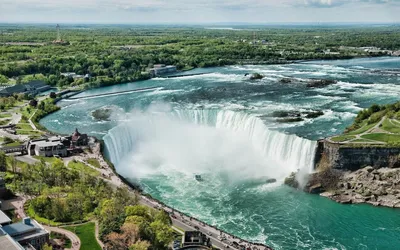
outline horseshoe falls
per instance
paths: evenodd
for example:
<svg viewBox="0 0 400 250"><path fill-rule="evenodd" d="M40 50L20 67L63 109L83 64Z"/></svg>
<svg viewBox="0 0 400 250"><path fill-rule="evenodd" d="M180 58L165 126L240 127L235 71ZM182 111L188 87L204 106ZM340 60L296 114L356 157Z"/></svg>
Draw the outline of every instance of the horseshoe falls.
<svg viewBox="0 0 400 250"><path fill-rule="evenodd" d="M121 168L125 176L134 178L139 176L137 171L142 171L150 167L159 172L159 167L165 168L169 166L168 172L174 170L178 167L191 177L200 172L204 175L210 172L223 172L227 175L234 176L242 181L247 178L260 179L260 177L275 178L283 181L291 172L301 169L307 172L312 171L313 161L315 154L316 142L301 138L295 135L287 135L280 132L269 130L260 119L248 114L231 111L189 110L183 111L179 110L166 114L155 113L147 114L132 114L132 119L112 129L104 138L111 161L119 166L127 166L127 168ZM142 166L135 170L127 162L135 162L134 166Z"/></svg>
<svg viewBox="0 0 400 250"><path fill-rule="evenodd" d="M385 104L397 101L400 94L400 58L380 58L333 61L320 61L282 65L236 66L195 70L189 73L206 73L202 75L167 79L155 78L147 81L124 84L89 90L77 95L83 99L60 101L61 110L42 119L40 123L52 131L68 135L76 126L81 131L105 140L105 155L113 162L118 172L132 182L141 185L144 191L174 208L245 239L266 243L276 249L397 249L400 244L400 210L362 205L342 205L316 195L310 195L283 185L283 180L293 171L312 172L316 143L318 139L340 133L351 124L358 111L375 103ZM293 122L279 122L270 115L275 112L303 113L321 111L323 115L316 118L306 118ZM310 88L306 87L308 79L335 79L338 83L322 88ZM91 99L84 96L155 87L154 91L130 93ZM112 116L107 120L97 120L92 117L92 111L104 108L112 109ZM251 81L244 74L257 72L266 75L263 80ZM280 83L281 78L294 78L293 83ZM205 181L198 182L193 178L199 173ZM266 179L276 179L277 183L267 184Z"/></svg>

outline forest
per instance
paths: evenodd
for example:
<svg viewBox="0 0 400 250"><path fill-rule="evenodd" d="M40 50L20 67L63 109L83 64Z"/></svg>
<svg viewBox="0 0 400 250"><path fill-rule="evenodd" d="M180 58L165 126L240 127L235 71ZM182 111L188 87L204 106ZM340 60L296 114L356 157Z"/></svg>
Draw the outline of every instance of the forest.
<svg viewBox="0 0 400 250"><path fill-rule="evenodd" d="M174 232L171 227L172 222L168 214L163 211L150 208L139 204L138 197L130 192L125 188L114 188L104 180L96 176L97 171L90 171L90 167L78 162L70 162L67 167L62 160L55 158L43 160L32 166L18 161L12 156L7 156L0 150L0 165L1 175L5 180L9 189L14 193L23 194L31 198L24 206L29 215L44 224L59 225L66 223L79 223L96 219L99 223L99 234L107 249L133 249L137 250L148 249L167 249L174 236Z"/></svg>
<svg viewBox="0 0 400 250"><path fill-rule="evenodd" d="M371 56L381 56L400 49L400 26L379 26L375 27L349 26L310 27L306 26L272 26L238 27L234 29L210 29L198 26L191 27L181 26L141 26L119 25L61 25L61 38L67 43L63 44L53 43L57 36L55 25L24 25L2 24L0 28L0 84L20 83L32 79L41 79L53 86L64 88L72 86L81 86L86 88L109 85L146 79L150 77L147 70L155 64L175 64L181 71L198 67L208 67L238 64L261 64L286 63L298 60L329 59L338 59ZM60 75L66 72L73 72L80 75L90 74L90 78L75 79ZM381 49L367 51L361 47L376 47Z"/></svg>

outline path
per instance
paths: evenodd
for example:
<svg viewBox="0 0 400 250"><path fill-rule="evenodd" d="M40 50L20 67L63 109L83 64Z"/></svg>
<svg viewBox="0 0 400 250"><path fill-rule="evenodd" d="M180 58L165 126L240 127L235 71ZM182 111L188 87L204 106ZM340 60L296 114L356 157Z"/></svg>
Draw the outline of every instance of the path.
<svg viewBox="0 0 400 250"><path fill-rule="evenodd" d="M52 231L63 234L68 237L71 241L72 245L72 250L79 250L81 245L81 243L79 237L73 233L67 230L61 228L42 225L48 232ZM22 195L11 201L9 202L15 207L15 211L19 218L23 218L27 217L25 212L24 209L24 205L28 198L28 197Z"/></svg>
<svg viewBox="0 0 400 250"><path fill-rule="evenodd" d="M369 129L359 134L353 135L355 138L339 142L332 141L331 138L336 137L334 136L324 139L327 141L331 143L338 144L346 144L350 143L359 144L381 144L383 145L387 143L379 141L378 141L370 139L366 139L361 136L363 136L372 133L381 133L394 134L380 129L380 128L383 122L385 121L386 117L385 115L376 125ZM358 142L355 140L363 140L362 142Z"/></svg>
<svg viewBox="0 0 400 250"><path fill-rule="evenodd" d="M37 110L37 108L29 118L28 120L30 125L34 131L38 131L37 127L36 126L32 121L33 120L31 120L34 115L36 114Z"/></svg>
<svg viewBox="0 0 400 250"><path fill-rule="evenodd" d="M72 247L68 249L79 250L81 245L81 244L80 240L78 236L72 232L62 228L56 227L44 226L43 224L43 226L46 230L50 232L51 231L63 234L68 237L71 241L72 245Z"/></svg>
<svg viewBox="0 0 400 250"><path fill-rule="evenodd" d="M100 240L99 233L99 225L97 219L95 222L95 234L96 240L100 246L102 250L103 248L104 250L104 245L102 241Z"/></svg>

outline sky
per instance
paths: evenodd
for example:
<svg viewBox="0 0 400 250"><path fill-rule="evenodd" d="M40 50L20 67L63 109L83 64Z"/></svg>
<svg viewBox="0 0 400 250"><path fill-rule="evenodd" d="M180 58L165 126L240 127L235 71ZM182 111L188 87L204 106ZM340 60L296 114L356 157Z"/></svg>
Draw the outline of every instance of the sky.
<svg viewBox="0 0 400 250"><path fill-rule="evenodd" d="M160 24L243 23L271 24L276 23L323 23L327 22L364 23L400 23L400 0L0 0L0 22L37 23L81 23Z"/></svg>

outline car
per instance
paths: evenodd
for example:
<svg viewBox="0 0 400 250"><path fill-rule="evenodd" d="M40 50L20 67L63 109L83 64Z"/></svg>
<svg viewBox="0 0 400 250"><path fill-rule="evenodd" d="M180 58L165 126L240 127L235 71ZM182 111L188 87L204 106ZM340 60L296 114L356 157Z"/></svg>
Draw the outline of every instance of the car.
<svg viewBox="0 0 400 250"><path fill-rule="evenodd" d="M211 232L207 232L208 235L211 236L212 236L212 233Z"/></svg>
<svg viewBox="0 0 400 250"><path fill-rule="evenodd" d="M197 230L199 230L201 229L197 226L195 226L193 227Z"/></svg>

